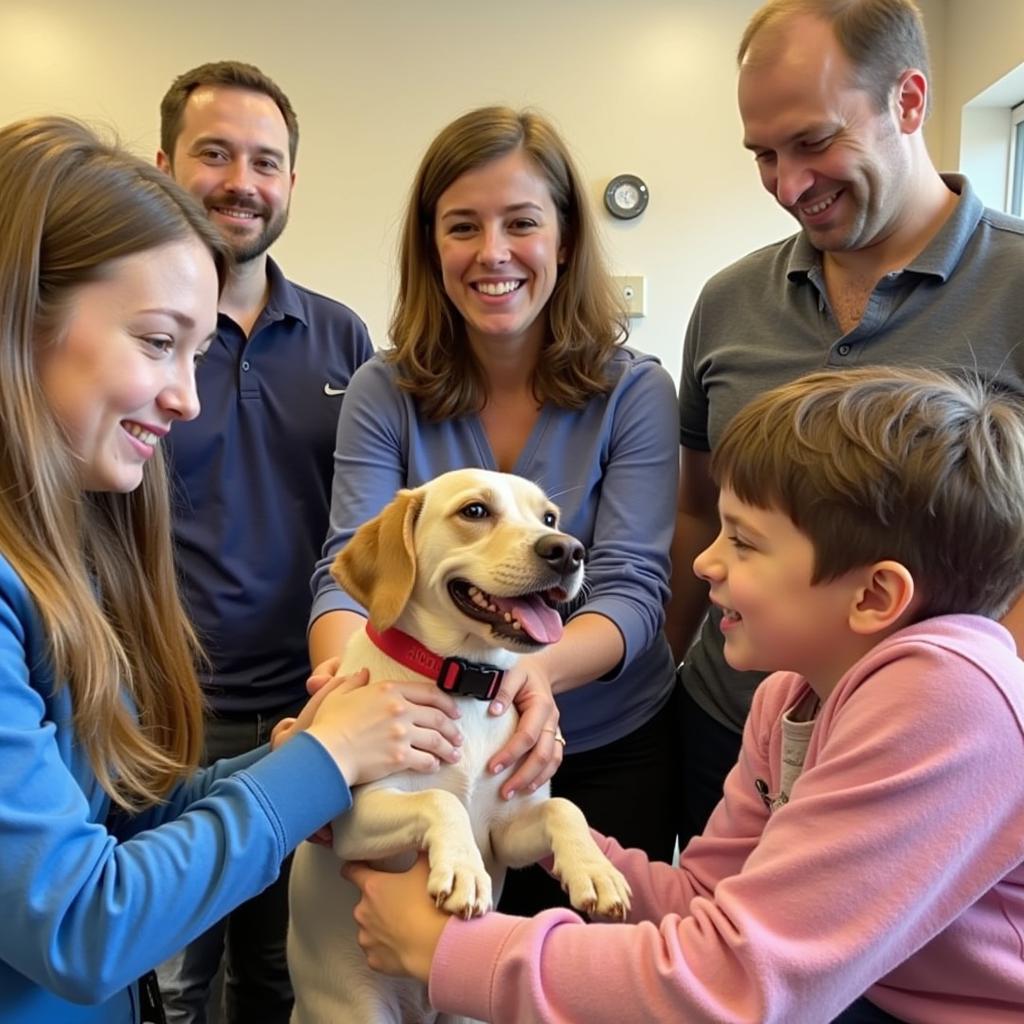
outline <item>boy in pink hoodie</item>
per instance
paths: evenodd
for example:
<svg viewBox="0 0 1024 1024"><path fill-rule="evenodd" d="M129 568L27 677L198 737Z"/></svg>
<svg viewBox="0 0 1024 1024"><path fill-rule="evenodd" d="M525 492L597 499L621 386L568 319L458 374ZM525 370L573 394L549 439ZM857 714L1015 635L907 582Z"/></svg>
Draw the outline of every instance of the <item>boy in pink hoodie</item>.
<svg viewBox="0 0 1024 1024"><path fill-rule="evenodd" d="M495 1022L809 1024L897 1021L918 1024L1006 1024L1024 1019L1024 673L1010 634L996 621L1019 594L1024 563L1024 404L986 384L928 371L867 368L811 375L763 395L735 417L712 457L720 494L721 534L693 563L723 615L726 658L737 669L778 670L759 687L744 734L741 754L705 832L690 842L675 868L604 839L601 844L634 889L630 924L586 924L568 910L550 910L528 920L492 913L471 922L446 917L428 900L423 860L406 875L384 875L357 864L345 869L365 894L355 914L372 967L425 980L437 1009Z"/></svg>

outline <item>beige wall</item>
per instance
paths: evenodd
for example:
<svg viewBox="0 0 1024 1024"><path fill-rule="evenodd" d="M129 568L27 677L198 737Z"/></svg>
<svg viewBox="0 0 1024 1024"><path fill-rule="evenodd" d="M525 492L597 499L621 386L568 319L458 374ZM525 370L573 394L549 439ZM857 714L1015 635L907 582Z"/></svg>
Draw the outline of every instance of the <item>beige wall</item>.
<svg viewBox="0 0 1024 1024"><path fill-rule="evenodd" d="M33 113L66 112L116 125L127 143L149 157L158 148L157 101L175 74L206 60L234 57L255 62L278 80L294 101L303 130L291 224L274 252L292 277L346 301L366 319L378 344L385 342L396 226L415 165L432 135L452 117L473 106L494 101L537 105L556 119L576 153L596 199L609 177L624 170L644 176L653 195L647 212L636 222L613 222L601 211L609 255L617 273L647 275L647 319L635 322L634 344L660 355L674 375L678 370L682 333L695 295L706 276L736 257L789 231L791 221L762 193L750 157L742 151L734 97L733 49L746 19L757 5L749 0L524 0L508 8L464 0L290 1L220 4L204 0L177 0L170 4L121 0L0 0L0 123Z"/></svg>
<svg viewBox="0 0 1024 1024"><path fill-rule="evenodd" d="M943 79L943 161L952 167L960 160L963 110L965 105L1024 62L1024 2L1020 0L946 0L946 33L953 57L945 65ZM1007 105L1024 100L1024 91L1007 101Z"/></svg>
<svg viewBox="0 0 1024 1024"><path fill-rule="evenodd" d="M929 149L937 166L944 170L953 168L944 162L944 138L946 129L945 108L946 99L945 72L947 53L947 40L948 0L917 0L923 16L927 32L931 65L932 109L925 128L925 136Z"/></svg>
<svg viewBox="0 0 1024 1024"><path fill-rule="evenodd" d="M506 9L463 0L298 0L227 5L198 0L156 3L151 0L0 0L0 123L29 114L63 111L116 127L127 144L148 157L158 148L158 100L176 73L206 60L235 57L263 66L286 89L298 110L303 132L292 221L275 252L291 277L350 303L367 321L378 344L383 344L393 285L393 254L398 219L415 165L431 136L449 119L472 106L496 101L539 106L557 121L577 155L596 202L607 179L621 171L641 174L652 190L647 213L636 222L615 222L600 211L610 262L617 273L647 275L647 318L634 323L634 344L659 355L674 374L678 371L682 334L695 296L706 277L735 258L790 231L792 223L759 188L750 156L742 150L735 101L734 46L757 0L522 0ZM936 108L926 133L939 163L954 167L959 144L959 106L1018 59L1024 40L1024 4L1019 0L921 0L932 44ZM998 17L990 28L979 13L988 7Z"/></svg>

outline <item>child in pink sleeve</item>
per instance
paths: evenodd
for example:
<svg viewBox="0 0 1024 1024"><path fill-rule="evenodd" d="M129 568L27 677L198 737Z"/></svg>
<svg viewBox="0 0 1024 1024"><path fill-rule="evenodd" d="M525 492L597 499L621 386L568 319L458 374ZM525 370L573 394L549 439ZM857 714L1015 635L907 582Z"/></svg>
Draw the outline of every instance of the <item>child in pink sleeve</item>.
<svg viewBox="0 0 1024 1024"><path fill-rule="evenodd" d="M347 869L365 895L355 914L372 967L429 981L431 1002L440 1010L504 1024L645 1024L671 1021L734 1024L863 1024L1008 1024L1024 1019L1024 672L1011 636L997 621L1020 594L1024 549L1024 403L980 382L924 370L864 369L814 374L763 395L734 418L713 455L722 532L693 564L721 610L727 660L736 669L775 670L756 693L739 757L708 826L672 868L605 838L604 849L631 882L634 900L629 924L587 924L563 909L524 919L492 913L471 922L447 918L429 902L422 862L406 875L383 875L357 864Z"/></svg>

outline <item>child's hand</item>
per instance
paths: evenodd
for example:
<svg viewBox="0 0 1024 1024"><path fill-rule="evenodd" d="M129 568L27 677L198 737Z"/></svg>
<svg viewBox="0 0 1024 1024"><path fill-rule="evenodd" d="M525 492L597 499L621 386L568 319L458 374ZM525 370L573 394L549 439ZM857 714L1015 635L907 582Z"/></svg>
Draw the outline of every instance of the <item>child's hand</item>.
<svg viewBox="0 0 1024 1024"><path fill-rule="evenodd" d="M427 984L435 950L449 916L436 908L427 891L429 867L425 855L421 854L411 869L404 873L387 873L375 871L362 862L347 862L340 872L361 890L361 899L352 913L359 928L357 938L371 968L386 974L412 977Z"/></svg>
<svg viewBox="0 0 1024 1024"><path fill-rule="evenodd" d="M454 722L460 715L455 701L436 687L413 681L380 681L351 691L341 687L340 679L327 684L312 698L300 718L316 702L308 732L321 742L335 760L350 786L375 780L402 770L435 771L441 761L453 763L459 759L462 736Z"/></svg>

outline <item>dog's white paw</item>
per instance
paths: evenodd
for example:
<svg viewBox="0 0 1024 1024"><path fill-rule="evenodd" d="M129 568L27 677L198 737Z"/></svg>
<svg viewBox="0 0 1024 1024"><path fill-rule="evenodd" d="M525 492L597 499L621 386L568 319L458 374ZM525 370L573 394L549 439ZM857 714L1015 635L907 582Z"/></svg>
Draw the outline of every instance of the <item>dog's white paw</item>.
<svg viewBox="0 0 1024 1024"><path fill-rule="evenodd" d="M492 907L492 884L478 849L474 846L455 851L444 850L431 853L428 891L438 907L446 912L466 919L483 915Z"/></svg>
<svg viewBox="0 0 1024 1024"><path fill-rule="evenodd" d="M574 849L570 855L560 859L557 855L552 870L567 893L573 906L591 916L598 916L617 921L625 921L631 902L631 889L626 879L594 845L591 849Z"/></svg>

